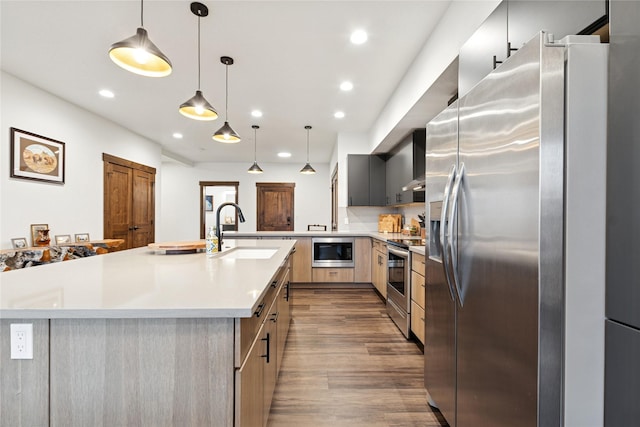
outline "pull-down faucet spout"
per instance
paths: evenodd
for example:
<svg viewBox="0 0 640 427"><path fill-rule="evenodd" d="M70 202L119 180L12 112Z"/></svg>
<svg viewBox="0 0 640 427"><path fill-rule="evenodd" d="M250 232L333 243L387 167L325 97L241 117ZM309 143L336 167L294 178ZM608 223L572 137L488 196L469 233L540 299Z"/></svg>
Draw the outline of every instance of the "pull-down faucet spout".
<svg viewBox="0 0 640 427"><path fill-rule="evenodd" d="M239 222L244 223L245 221L241 208L236 203L230 202L226 202L219 205L216 212L216 234L218 238L218 252L222 251L223 234L220 227L220 212L223 207L228 206L233 206L237 209L238 217Z"/></svg>

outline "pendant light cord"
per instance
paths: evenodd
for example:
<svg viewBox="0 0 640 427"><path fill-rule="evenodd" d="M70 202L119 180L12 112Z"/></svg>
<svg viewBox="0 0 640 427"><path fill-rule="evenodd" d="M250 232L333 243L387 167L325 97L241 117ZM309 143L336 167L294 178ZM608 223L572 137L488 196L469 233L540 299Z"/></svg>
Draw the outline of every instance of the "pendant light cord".
<svg viewBox="0 0 640 427"><path fill-rule="evenodd" d="M198 16L198 90L200 90L201 76L201 57L200 38L201 40L200 31L200 16Z"/></svg>
<svg viewBox="0 0 640 427"><path fill-rule="evenodd" d="M257 129L254 129L254 163L257 163Z"/></svg>
<svg viewBox="0 0 640 427"><path fill-rule="evenodd" d="M143 0L141 0L141 27L144 28L143 19Z"/></svg>
<svg viewBox="0 0 640 427"><path fill-rule="evenodd" d="M309 129L307 129L307 163L309 163Z"/></svg>
<svg viewBox="0 0 640 427"><path fill-rule="evenodd" d="M228 121L228 64L224 64L226 65L225 69L226 71L226 75L225 94L225 121Z"/></svg>

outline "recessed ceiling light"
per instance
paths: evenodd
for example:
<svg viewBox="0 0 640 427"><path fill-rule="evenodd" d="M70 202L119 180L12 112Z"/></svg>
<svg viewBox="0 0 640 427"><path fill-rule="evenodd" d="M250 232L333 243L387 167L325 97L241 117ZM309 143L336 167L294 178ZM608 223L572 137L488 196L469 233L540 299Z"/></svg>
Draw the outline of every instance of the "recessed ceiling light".
<svg viewBox="0 0 640 427"><path fill-rule="evenodd" d="M345 81L340 84L340 89L343 91L351 91L353 88L353 84L349 81Z"/></svg>
<svg viewBox="0 0 640 427"><path fill-rule="evenodd" d="M337 118L343 118L345 117L345 113L341 111L337 111L334 113L334 117Z"/></svg>
<svg viewBox="0 0 640 427"><path fill-rule="evenodd" d="M291 157L291 153L287 152L279 152L277 155L282 158L287 158Z"/></svg>
<svg viewBox="0 0 640 427"><path fill-rule="evenodd" d="M111 91L106 89L103 89L99 91L99 93L100 95L106 98L114 98L115 94Z"/></svg>
<svg viewBox="0 0 640 427"><path fill-rule="evenodd" d="M363 30L355 30L351 35L350 39L353 44L357 44L357 45L365 43L367 41L368 37L367 33Z"/></svg>
<svg viewBox="0 0 640 427"><path fill-rule="evenodd" d="M181 139L183 138L183 134L176 132L172 134L175 139Z"/></svg>
<svg viewBox="0 0 640 427"><path fill-rule="evenodd" d="M263 115L263 113L259 110L253 110L251 113L252 116L255 117L262 117Z"/></svg>

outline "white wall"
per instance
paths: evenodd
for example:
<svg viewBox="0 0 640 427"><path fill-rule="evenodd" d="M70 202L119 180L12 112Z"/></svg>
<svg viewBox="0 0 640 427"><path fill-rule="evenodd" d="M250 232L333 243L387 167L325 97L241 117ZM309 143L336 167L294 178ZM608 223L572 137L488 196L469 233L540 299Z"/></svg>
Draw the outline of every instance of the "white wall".
<svg viewBox="0 0 640 427"><path fill-rule="evenodd" d="M370 141L369 153L374 151L395 126L427 91L457 56L461 47L498 5L502 0L473 0L469 1L453 0L443 17L428 39L385 106L369 133Z"/></svg>
<svg viewBox="0 0 640 427"><path fill-rule="evenodd" d="M257 175L246 173L250 164L238 163L198 163L192 167L174 163L163 163L161 194L162 204L156 229L156 240L162 241L199 239L200 181L239 181L238 194L238 202L247 221L239 224L238 232L256 232L256 182L295 182L294 202L294 231L305 231L308 224L323 224L330 225L330 177L329 164L312 164L317 173L313 175L303 175L299 173L302 164L259 163L265 173Z"/></svg>
<svg viewBox="0 0 640 427"><path fill-rule="evenodd" d="M11 248L11 237L26 237L30 243L30 224L45 223L49 225L52 237L59 234L89 233L92 239L101 239L103 235L103 171L102 152L157 168L159 180L161 161L161 150L159 145L81 108L30 85L7 73L1 71L0 132L0 189L0 248ZM64 142L66 151L65 185L59 185L9 178L10 126Z"/></svg>

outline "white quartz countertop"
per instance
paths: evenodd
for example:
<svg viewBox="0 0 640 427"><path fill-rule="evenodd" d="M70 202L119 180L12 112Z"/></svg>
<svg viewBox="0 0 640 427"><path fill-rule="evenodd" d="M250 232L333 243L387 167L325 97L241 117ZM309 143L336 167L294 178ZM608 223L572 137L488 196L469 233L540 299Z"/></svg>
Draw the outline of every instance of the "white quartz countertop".
<svg viewBox="0 0 640 427"><path fill-rule="evenodd" d="M420 239L420 236L409 236L398 233L385 233L374 231L299 231L294 231L290 232L284 231L271 231L249 232L242 232L228 231L223 234L228 238L232 238L236 237L241 238L284 238L307 237L370 237L385 241L389 239Z"/></svg>
<svg viewBox="0 0 640 427"><path fill-rule="evenodd" d="M140 248L0 273L0 318L26 319L45 318L167 318L250 317L262 296L295 244L295 240L232 240L226 237L223 252L210 258L203 252L190 254L168 255L145 248ZM272 248L277 251L268 259L239 259L225 254L235 246L257 248Z"/></svg>

